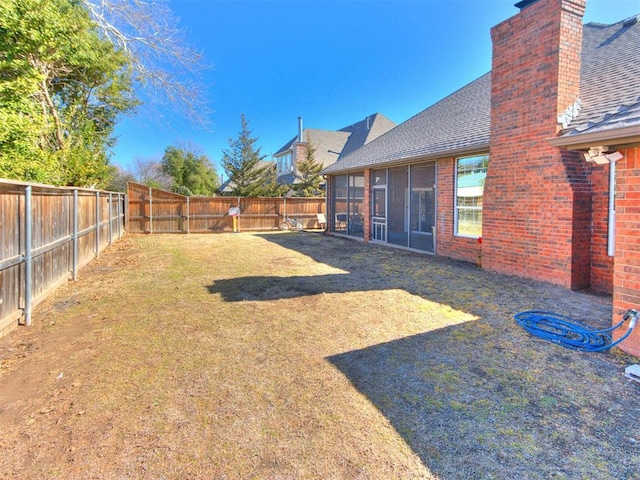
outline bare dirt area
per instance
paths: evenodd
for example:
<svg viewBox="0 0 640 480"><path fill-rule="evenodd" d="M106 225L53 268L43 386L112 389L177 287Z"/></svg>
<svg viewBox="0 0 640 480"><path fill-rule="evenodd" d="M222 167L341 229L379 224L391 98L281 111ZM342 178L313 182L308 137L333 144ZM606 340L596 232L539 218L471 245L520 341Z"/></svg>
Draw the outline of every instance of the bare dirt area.
<svg viewBox="0 0 640 480"><path fill-rule="evenodd" d="M596 326L610 323L611 299L480 270L474 265L306 232L295 233L164 236L128 236L82 270L79 280L64 286L35 309L32 328L22 327L0 341L0 479L43 479L640 479L640 386L624 378L624 367L638 361L619 352L580 353L534 338L513 323L513 314L528 309L552 310Z"/></svg>

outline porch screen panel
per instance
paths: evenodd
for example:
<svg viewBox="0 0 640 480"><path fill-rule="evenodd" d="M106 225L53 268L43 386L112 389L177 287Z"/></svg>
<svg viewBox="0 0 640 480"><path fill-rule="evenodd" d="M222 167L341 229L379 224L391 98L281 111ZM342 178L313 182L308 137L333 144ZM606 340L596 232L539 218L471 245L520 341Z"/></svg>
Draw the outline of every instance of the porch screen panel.
<svg viewBox="0 0 640 480"><path fill-rule="evenodd" d="M348 177L348 235L364 238L364 234L364 206L364 173L359 173L355 174L350 174Z"/></svg>
<svg viewBox="0 0 640 480"><path fill-rule="evenodd" d="M388 227L387 234L387 242L390 243L403 246L408 246L408 166L389 168L388 183L388 202L387 223Z"/></svg>
<svg viewBox="0 0 640 480"><path fill-rule="evenodd" d="M434 190L435 180L435 164L423 164L411 166L411 173L410 177L411 181L410 216L410 247L421 250L432 252L434 251L435 201L435 194Z"/></svg>
<svg viewBox="0 0 640 480"><path fill-rule="evenodd" d="M347 201L347 175L339 175L334 177L333 186L333 206L332 210L334 213L333 232L340 233L346 233L347 231L348 208Z"/></svg>

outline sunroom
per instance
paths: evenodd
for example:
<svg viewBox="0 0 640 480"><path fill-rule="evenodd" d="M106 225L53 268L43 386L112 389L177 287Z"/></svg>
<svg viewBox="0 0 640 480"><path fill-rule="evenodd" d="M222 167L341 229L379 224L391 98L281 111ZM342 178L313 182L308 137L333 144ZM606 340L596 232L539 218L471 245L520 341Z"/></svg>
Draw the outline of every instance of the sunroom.
<svg viewBox="0 0 640 480"><path fill-rule="evenodd" d="M365 180L365 171L333 176L329 210L336 213L331 232L360 238L364 238L366 226L370 241L385 243L431 253L435 253L435 237L436 201L435 191L436 177L436 166L434 162L367 170L369 177ZM365 190L367 183L369 188Z"/></svg>

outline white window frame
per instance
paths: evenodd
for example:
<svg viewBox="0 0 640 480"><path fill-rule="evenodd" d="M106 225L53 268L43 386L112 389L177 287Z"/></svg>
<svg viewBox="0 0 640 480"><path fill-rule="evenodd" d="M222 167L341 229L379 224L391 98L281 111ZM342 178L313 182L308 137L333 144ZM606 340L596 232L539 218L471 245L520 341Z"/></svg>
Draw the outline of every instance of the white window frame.
<svg viewBox="0 0 640 480"><path fill-rule="evenodd" d="M487 164L489 160L489 153L481 154L456 158L454 166L454 177L455 181L454 186L454 235L463 238L479 238L483 235L481 230L480 235L472 235L461 233L459 233L459 213L461 210L468 211L478 211L482 212L483 208L482 206L459 206L458 201L458 181L459 161L472 158L487 157ZM482 195L484 196L484 184ZM485 181L486 179L486 172L485 170ZM482 230L482 225L480 227Z"/></svg>
<svg viewBox="0 0 640 480"><path fill-rule="evenodd" d="M291 169L292 159L292 150L289 150L284 153L280 155L276 156L277 174L279 175L283 174L290 173Z"/></svg>

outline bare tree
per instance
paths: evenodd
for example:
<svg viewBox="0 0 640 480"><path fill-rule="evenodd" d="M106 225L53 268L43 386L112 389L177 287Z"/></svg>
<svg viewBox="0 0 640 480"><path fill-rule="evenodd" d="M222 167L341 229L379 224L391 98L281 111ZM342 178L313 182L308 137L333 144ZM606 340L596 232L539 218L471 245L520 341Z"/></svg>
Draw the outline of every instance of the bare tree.
<svg viewBox="0 0 640 480"><path fill-rule="evenodd" d="M208 67L204 66L202 55L189 45L178 26L179 19L174 15L168 5L168 0L81 0L104 35L119 49L126 53L129 58L137 80L149 93L149 97L152 102L162 104L170 104L187 117L204 127L208 126L208 110L204 100L200 80L202 72Z"/></svg>
<svg viewBox="0 0 640 480"><path fill-rule="evenodd" d="M148 158L136 157L133 162L132 173L137 182L150 186L167 190L169 190L173 184L173 180L171 176L163 172L160 161L152 158Z"/></svg>

